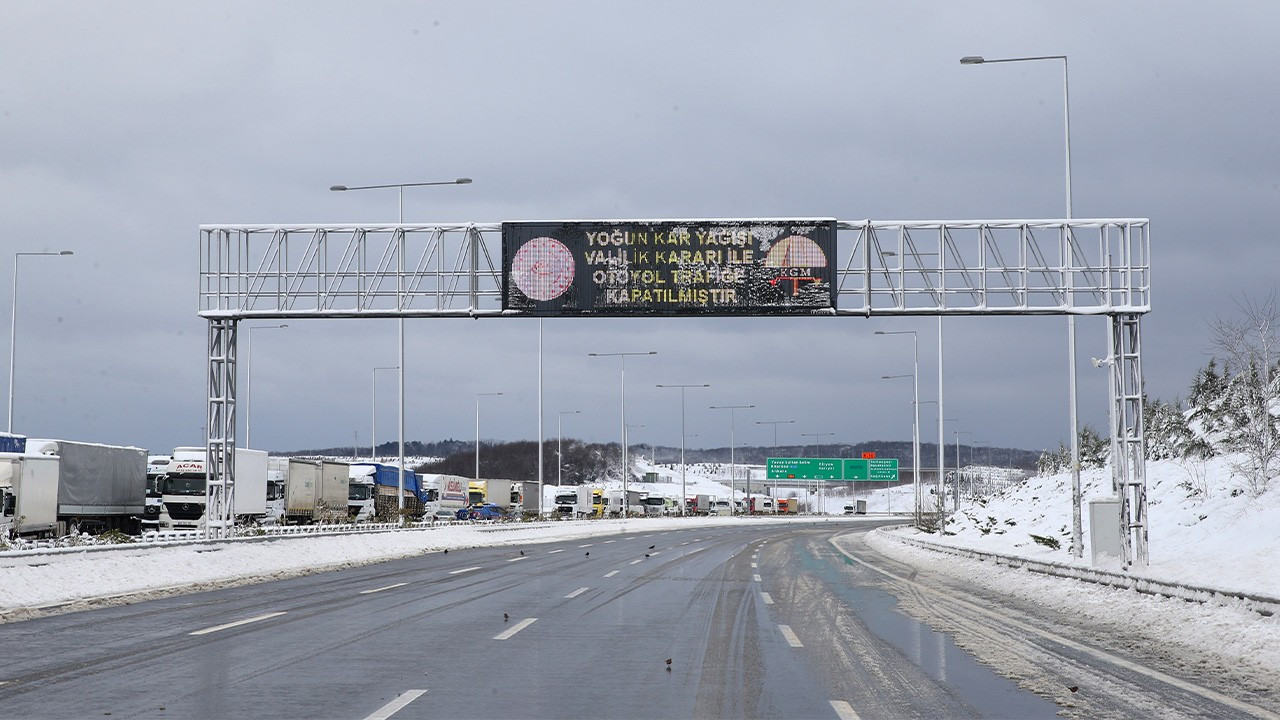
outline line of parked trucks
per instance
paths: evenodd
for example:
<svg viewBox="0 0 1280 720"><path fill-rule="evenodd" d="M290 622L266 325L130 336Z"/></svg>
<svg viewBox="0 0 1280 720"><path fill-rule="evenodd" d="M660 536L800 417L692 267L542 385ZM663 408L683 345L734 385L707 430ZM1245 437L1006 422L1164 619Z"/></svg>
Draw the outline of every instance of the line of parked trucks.
<svg viewBox="0 0 1280 720"><path fill-rule="evenodd" d="M142 448L57 440L35 439L0 432L0 537L50 537L111 531L135 535L150 530L203 530L206 518L206 452L204 447L178 447L169 455L150 455ZM265 451L237 448L232 508L238 525L393 521L402 516L415 521L434 511L450 513L474 505L491 505L514 515L521 510L521 485L507 480L473 480L459 476L423 475L405 469L401 496L401 474L398 468L374 462L346 463L327 460L269 457Z"/></svg>
<svg viewBox="0 0 1280 720"><path fill-rule="evenodd" d="M631 515L662 516L680 515L679 498L641 491L627 490L629 496L624 504L624 491L616 489L607 490L586 485L569 488L557 488L554 498L556 516L563 518L587 518L618 517L628 510ZM691 515L724 515L748 513L753 514L794 514L800 511L799 498L775 498L764 495L751 495L749 499L738 498L731 501L708 494L698 494L685 497L685 513Z"/></svg>

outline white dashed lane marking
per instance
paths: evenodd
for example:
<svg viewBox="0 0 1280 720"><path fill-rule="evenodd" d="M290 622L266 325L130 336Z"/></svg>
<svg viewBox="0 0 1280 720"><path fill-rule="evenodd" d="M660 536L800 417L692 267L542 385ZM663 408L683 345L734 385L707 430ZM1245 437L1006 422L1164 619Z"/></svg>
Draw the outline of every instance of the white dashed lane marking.
<svg viewBox="0 0 1280 720"><path fill-rule="evenodd" d="M614 570L604 575L605 578L609 578L619 573L619 570Z"/></svg>
<svg viewBox="0 0 1280 720"><path fill-rule="evenodd" d="M284 611L280 611L266 614L242 620L211 627L189 633L194 636L204 635L228 629L261 621L286 614Z"/></svg>
<svg viewBox="0 0 1280 720"><path fill-rule="evenodd" d="M860 716L857 714L849 703L843 700L832 700L830 703L840 720L860 720Z"/></svg>
<svg viewBox="0 0 1280 720"><path fill-rule="evenodd" d="M571 599L576 597L589 589L589 587L582 587L578 589L563 597L566 599Z"/></svg>
<svg viewBox="0 0 1280 720"><path fill-rule="evenodd" d="M492 638L495 640L504 640L508 639L535 622L538 618L526 618L507 630Z"/></svg>
<svg viewBox="0 0 1280 720"><path fill-rule="evenodd" d="M791 628L787 625L778 625L779 628L787 642L792 647L799 648L804 646Z"/></svg>
<svg viewBox="0 0 1280 720"><path fill-rule="evenodd" d="M753 574L752 580L755 582L761 582L762 580L760 575L758 574Z"/></svg>
<svg viewBox="0 0 1280 720"><path fill-rule="evenodd" d="M775 604L771 596L768 592L761 591L761 597L763 602L767 605Z"/></svg>
<svg viewBox="0 0 1280 720"><path fill-rule="evenodd" d="M476 570L481 569L481 566L475 566L451 571L447 574L454 575L459 574Z"/></svg>
<svg viewBox="0 0 1280 720"><path fill-rule="evenodd" d="M428 692L424 689L415 689L413 690L408 690L395 699L365 718L364 720L386 720L422 695Z"/></svg>
<svg viewBox="0 0 1280 720"><path fill-rule="evenodd" d="M388 590L407 585L406 581L386 586L368 590L360 591L359 594L372 594Z"/></svg>
<svg viewBox="0 0 1280 720"><path fill-rule="evenodd" d="M558 549L556 550L548 551L547 555L548 554L553 554L560 553L566 551L563 549Z"/></svg>

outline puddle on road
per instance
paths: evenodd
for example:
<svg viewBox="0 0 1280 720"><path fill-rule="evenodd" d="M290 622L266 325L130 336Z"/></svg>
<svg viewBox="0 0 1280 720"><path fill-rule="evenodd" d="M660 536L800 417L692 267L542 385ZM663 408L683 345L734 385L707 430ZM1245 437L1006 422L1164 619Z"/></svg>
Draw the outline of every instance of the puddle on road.
<svg viewBox="0 0 1280 720"><path fill-rule="evenodd" d="M897 598L890 593L876 588L849 585L849 576L842 575L830 564L804 552L803 559L808 568L823 578L859 617L871 632L899 650L930 677L952 689L955 694L984 718L1056 718L1060 709L1056 704L1020 687L1014 682L997 674L954 644L950 636L936 631L899 611ZM846 564L855 565L847 558L839 556Z"/></svg>

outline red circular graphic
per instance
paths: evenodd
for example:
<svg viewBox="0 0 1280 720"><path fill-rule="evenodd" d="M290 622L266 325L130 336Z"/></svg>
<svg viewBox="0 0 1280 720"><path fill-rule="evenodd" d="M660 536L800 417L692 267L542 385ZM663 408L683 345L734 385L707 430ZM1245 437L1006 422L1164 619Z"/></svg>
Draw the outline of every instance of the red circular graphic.
<svg viewBox="0 0 1280 720"><path fill-rule="evenodd" d="M516 252L512 261L511 277L518 288L529 298L538 301L552 300L563 294L572 285L575 269L574 259L570 250L562 242L550 237L538 237L527 242Z"/></svg>

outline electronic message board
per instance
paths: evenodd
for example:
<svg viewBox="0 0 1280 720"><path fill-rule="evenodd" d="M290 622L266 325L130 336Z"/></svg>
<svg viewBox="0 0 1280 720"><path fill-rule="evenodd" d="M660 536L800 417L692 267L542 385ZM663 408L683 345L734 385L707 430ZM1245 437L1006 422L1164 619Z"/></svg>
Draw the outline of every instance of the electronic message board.
<svg viewBox="0 0 1280 720"><path fill-rule="evenodd" d="M836 221L832 219L747 219L739 220L662 220L503 222L503 310L522 310L535 315L748 315L829 313L835 306L835 275Z"/></svg>

